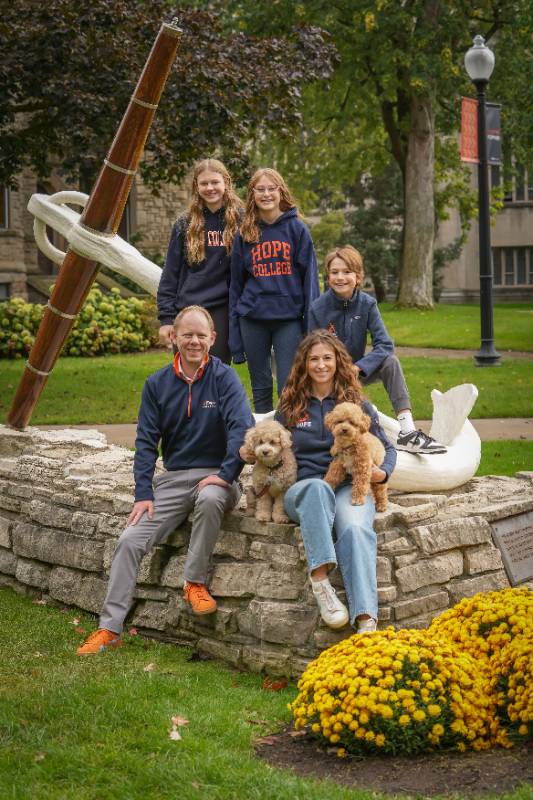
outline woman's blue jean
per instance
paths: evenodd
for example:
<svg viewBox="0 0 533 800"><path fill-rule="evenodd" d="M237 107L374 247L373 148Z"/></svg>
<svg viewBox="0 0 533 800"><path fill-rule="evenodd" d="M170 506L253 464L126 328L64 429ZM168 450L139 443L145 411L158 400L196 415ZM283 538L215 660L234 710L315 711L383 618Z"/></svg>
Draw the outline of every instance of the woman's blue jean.
<svg viewBox="0 0 533 800"><path fill-rule="evenodd" d="M373 526L375 510L372 496L368 495L363 505L351 505L351 484L344 483L335 492L322 479L310 478L299 481L287 490L284 501L286 512L293 521L299 523L306 553L309 572L324 564L339 565L347 595L351 625L357 617L366 614L377 620L377 590L376 567L377 541ZM335 543L332 537L335 531Z"/></svg>
<svg viewBox="0 0 533 800"><path fill-rule="evenodd" d="M239 319L241 334L250 374L254 406L254 410L258 413L265 413L273 410L273 386L271 356L271 350L274 349L276 365L278 395L281 394L291 368L295 353L302 337L302 323L301 319L287 320L256 320L245 317Z"/></svg>

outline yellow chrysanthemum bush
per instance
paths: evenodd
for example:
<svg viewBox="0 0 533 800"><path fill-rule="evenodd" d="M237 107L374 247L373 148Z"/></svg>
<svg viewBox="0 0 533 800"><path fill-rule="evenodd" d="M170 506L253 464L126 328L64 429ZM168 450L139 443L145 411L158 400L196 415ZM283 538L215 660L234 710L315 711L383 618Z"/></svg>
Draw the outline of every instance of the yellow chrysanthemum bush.
<svg viewBox="0 0 533 800"><path fill-rule="evenodd" d="M326 650L307 667L298 684L299 694L290 706L294 716L296 729L309 728L312 734L326 742L337 746L340 757L347 753L415 753L438 748L485 749L500 738L495 695L491 693L489 676L468 653L457 653L450 642L432 635L428 631L387 629L373 634L355 635Z"/></svg>
<svg viewBox="0 0 533 800"><path fill-rule="evenodd" d="M465 599L433 621L429 628L429 633L447 639L460 651L472 655L477 661L481 669L488 670L492 691L497 693L498 715L501 723L513 738L533 738L533 592L526 588L514 588L477 595Z"/></svg>

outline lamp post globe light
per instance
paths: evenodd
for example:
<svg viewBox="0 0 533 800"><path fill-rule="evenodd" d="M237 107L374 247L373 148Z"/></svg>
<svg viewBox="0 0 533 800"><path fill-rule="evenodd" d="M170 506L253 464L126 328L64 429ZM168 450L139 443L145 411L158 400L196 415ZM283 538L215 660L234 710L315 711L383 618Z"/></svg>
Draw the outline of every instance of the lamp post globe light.
<svg viewBox="0 0 533 800"><path fill-rule="evenodd" d="M481 347L474 357L477 366L500 366L500 355L495 349L494 345L491 254L487 146L485 91L495 65L495 54L486 46L483 36L477 35L473 41L473 45L465 54L465 68L476 88L478 105L478 178L479 246L480 298L481 336Z"/></svg>

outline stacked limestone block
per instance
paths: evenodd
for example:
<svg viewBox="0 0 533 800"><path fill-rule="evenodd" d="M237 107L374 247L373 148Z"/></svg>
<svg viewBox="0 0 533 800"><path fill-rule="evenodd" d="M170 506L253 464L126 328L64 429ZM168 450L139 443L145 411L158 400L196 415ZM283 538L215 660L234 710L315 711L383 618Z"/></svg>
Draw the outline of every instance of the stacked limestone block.
<svg viewBox="0 0 533 800"><path fill-rule="evenodd" d="M132 452L107 444L103 435L93 431L40 431L34 428L22 433L0 427L0 585L97 613L104 598L112 555L133 501ZM182 601L183 571L190 525L186 523L142 561L130 622L150 635L185 644L240 668L296 676L319 651L353 631L333 632L323 626L311 594L300 532L296 526L259 523L237 511L224 517L223 528L214 554L211 588L218 601L218 613L208 617L192 617ZM396 495L387 512L377 516L379 617L380 626L425 627L431 619L466 595L509 586L499 553L492 540L491 522L533 510L533 473L521 473L515 478L494 477L474 479L455 493L434 495ZM333 577L342 595L342 584L337 574Z"/></svg>

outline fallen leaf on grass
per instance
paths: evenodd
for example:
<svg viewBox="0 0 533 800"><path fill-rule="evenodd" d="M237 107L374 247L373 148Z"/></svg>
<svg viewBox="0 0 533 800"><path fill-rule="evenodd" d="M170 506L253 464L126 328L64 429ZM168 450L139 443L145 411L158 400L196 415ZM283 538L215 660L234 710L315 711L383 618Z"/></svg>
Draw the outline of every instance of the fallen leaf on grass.
<svg viewBox="0 0 533 800"><path fill-rule="evenodd" d="M269 678L265 678L263 681L262 686L263 689L271 691L279 691L287 687L288 683L286 679L273 680Z"/></svg>
<svg viewBox="0 0 533 800"><path fill-rule="evenodd" d="M172 727L169 733L169 737L171 740L178 741L182 739L182 737L179 732L178 728L189 724L189 720L183 717L177 715L171 717Z"/></svg>
<svg viewBox="0 0 533 800"><path fill-rule="evenodd" d="M44 760L46 754L45 753L41 751L42 752L37 752L34 758L34 761L40 761Z"/></svg>
<svg viewBox="0 0 533 800"><path fill-rule="evenodd" d="M148 663L143 669L144 672L154 672L155 670L155 663Z"/></svg>
<svg viewBox="0 0 533 800"><path fill-rule="evenodd" d="M83 627L79 626L74 629L76 634L84 634L86 631L87 630Z"/></svg>
<svg viewBox="0 0 533 800"><path fill-rule="evenodd" d="M70 624L77 626L80 624L80 620L79 618L75 618L69 622L71 623Z"/></svg>
<svg viewBox="0 0 533 800"><path fill-rule="evenodd" d="M43 606L47 605L47 601L43 599L37 599L32 601L32 603L36 605L43 605Z"/></svg>
<svg viewBox="0 0 533 800"><path fill-rule="evenodd" d="M128 634L131 636L137 636L138 634L138 630L135 628L133 627L129 629Z"/></svg>
<svg viewBox="0 0 533 800"><path fill-rule="evenodd" d="M173 726L171 730L169 732L169 738L172 740L177 741L182 740L182 738L178 730L178 729Z"/></svg>
<svg viewBox="0 0 533 800"><path fill-rule="evenodd" d="M172 716L171 719L173 726L178 726L180 727L185 726L189 724L189 720L183 717L179 716Z"/></svg>
<svg viewBox="0 0 533 800"><path fill-rule="evenodd" d="M257 725L267 725L269 721L250 718L245 720L247 721L246 722L250 724Z"/></svg>
<svg viewBox="0 0 533 800"><path fill-rule="evenodd" d="M268 736L260 737L254 739L254 745L274 745L277 740L277 735L266 735Z"/></svg>

